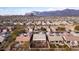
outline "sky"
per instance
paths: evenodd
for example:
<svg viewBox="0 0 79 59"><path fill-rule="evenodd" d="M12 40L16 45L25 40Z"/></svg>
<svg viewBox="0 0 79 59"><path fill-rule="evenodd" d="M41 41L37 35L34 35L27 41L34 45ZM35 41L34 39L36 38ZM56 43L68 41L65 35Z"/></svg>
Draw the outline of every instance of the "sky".
<svg viewBox="0 0 79 59"><path fill-rule="evenodd" d="M0 15L25 15L23 14L28 13L34 11L41 11L39 12L46 11L53 11L66 9L74 9L79 10L79 8L75 7L0 7Z"/></svg>
<svg viewBox="0 0 79 59"><path fill-rule="evenodd" d="M78 9L79 11L79 0L0 0L0 15L24 15L26 13L34 11L53 11L57 10L70 9Z"/></svg>

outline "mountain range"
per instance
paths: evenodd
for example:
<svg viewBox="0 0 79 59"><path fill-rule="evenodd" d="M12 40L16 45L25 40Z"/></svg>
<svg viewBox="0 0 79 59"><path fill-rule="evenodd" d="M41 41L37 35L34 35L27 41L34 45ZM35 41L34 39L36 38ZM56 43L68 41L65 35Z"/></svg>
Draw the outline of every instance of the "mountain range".
<svg viewBox="0 0 79 59"><path fill-rule="evenodd" d="M65 10L61 10L51 11L44 11L40 12L38 11L34 11L33 10L32 15L39 16L79 16L79 10L71 9L63 9Z"/></svg>

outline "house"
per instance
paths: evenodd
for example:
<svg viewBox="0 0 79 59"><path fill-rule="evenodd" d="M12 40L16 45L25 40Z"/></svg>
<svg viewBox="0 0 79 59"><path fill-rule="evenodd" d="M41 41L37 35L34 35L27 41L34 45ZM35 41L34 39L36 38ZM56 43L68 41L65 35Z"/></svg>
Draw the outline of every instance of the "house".
<svg viewBox="0 0 79 59"><path fill-rule="evenodd" d="M63 36L58 35L54 35L50 34L52 35L48 35L49 44L50 48L64 48L65 44L64 45L64 41L62 37Z"/></svg>
<svg viewBox="0 0 79 59"><path fill-rule="evenodd" d="M25 42L30 41L30 36L26 34L19 34L21 35L17 36L15 42L17 42L21 43L21 44Z"/></svg>
<svg viewBox="0 0 79 59"><path fill-rule="evenodd" d="M57 32L56 31L57 26L50 26L50 30L53 32Z"/></svg>
<svg viewBox="0 0 79 59"><path fill-rule="evenodd" d="M32 39L31 46L29 47L34 48L47 48L48 46L46 38L46 35L42 33L37 33L39 34L34 34L33 37L33 41Z"/></svg>
<svg viewBox="0 0 79 59"><path fill-rule="evenodd" d="M48 39L51 44L51 42L55 44L60 44L64 42L62 36L52 35L48 35Z"/></svg>
<svg viewBox="0 0 79 59"><path fill-rule="evenodd" d="M44 41L42 40L46 41L46 37L45 34L39 33L38 34L34 34L33 37L33 41L38 41L36 40Z"/></svg>
<svg viewBox="0 0 79 59"><path fill-rule="evenodd" d="M68 33L63 36L63 37L68 45L71 47L74 47L75 45L75 47L79 45L79 36L75 36L71 34L68 34Z"/></svg>

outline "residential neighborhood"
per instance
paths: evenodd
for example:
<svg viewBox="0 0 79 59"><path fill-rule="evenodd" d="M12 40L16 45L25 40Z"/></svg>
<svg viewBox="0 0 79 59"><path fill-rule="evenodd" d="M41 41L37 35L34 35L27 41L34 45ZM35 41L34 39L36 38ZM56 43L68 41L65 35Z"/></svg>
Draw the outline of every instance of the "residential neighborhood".
<svg viewBox="0 0 79 59"><path fill-rule="evenodd" d="M20 15L14 15L12 16L0 16L0 51L68 51L79 50L79 17L77 16L38 16L30 15L32 16Z"/></svg>

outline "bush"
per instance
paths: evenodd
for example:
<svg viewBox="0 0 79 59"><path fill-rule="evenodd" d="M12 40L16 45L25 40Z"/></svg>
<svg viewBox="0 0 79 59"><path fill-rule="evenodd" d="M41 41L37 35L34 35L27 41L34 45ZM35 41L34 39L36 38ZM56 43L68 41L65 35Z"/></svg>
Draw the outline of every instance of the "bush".
<svg viewBox="0 0 79 59"><path fill-rule="evenodd" d="M79 25L76 25L78 26L75 26L74 30L75 28L75 30L79 31Z"/></svg>
<svg viewBox="0 0 79 59"><path fill-rule="evenodd" d="M65 28L61 27L59 27L55 30L60 31L65 31Z"/></svg>

